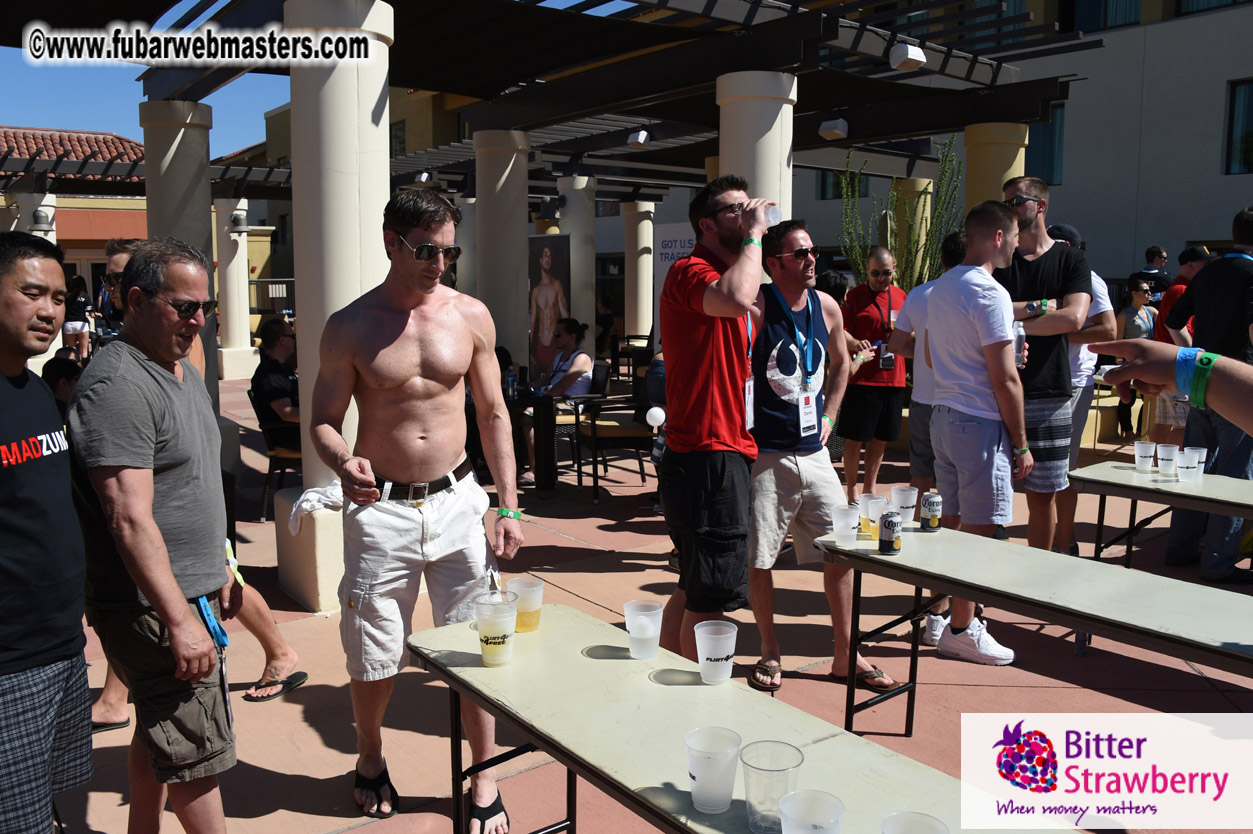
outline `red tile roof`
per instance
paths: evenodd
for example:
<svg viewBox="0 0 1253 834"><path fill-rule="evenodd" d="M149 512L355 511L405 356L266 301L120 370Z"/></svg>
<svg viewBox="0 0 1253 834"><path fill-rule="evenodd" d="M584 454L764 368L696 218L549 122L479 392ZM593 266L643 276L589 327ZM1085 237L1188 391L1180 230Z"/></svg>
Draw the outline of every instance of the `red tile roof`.
<svg viewBox="0 0 1253 834"><path fill-rule="evenodd" d="M40 158L55 158L68 149L67 160L83 160L96 151L93 159L105 161L120 153L119 161L136 161L144 159L144 148L142 143L110 133L0 126L0 155L13 147L13 158L32 158L39 149L43 150Z"/></svg>

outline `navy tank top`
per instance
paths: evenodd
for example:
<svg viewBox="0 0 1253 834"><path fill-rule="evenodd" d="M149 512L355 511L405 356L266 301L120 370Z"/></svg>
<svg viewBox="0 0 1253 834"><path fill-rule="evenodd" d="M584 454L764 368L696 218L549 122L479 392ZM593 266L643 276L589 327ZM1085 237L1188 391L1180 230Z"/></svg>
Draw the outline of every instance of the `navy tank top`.
<svg viewBox="0 0 1253 834"><path fill-rule="evenodd" d="M825 377L825 348L829 336L816 291L807 292L808 305L797 312L786 308L773 284L764 288L764 323L751 359L754 376L755 422L752 433L760 449L770 451L815 452L822 448L820 441ZM819 430L801 438L798 402L808 375L810 392L815 393ZM806 349L806 339L812 339L812 346Z"/></svg>

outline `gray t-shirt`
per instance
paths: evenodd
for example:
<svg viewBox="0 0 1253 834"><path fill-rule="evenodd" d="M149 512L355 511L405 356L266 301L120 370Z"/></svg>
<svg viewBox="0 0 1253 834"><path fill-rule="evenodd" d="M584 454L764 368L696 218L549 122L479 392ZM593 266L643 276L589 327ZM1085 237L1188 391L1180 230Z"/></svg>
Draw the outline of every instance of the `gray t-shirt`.
<svg viewBox="0 0 1253 834"><path fill-rule="evenodd" d="M224 547L227 524L220 463L220 437L212 406L201 376L190 363L182 360L183 382L130 345L116 339L95 355L77 384L67 417L75 466L74 498L82 526L87 550L87 603L104 606L148 605L122 563L86 470L98 467L132 467L152 470L154 482L153 516L167 547L174 576L187 599L218 591L226 582Z"/></svg>

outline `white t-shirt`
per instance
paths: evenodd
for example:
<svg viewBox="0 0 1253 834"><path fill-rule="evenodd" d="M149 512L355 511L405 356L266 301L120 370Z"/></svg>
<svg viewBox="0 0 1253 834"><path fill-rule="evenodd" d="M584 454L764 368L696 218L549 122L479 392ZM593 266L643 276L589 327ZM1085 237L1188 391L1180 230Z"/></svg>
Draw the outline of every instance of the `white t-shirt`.
<svg viewBox="0 0 1253 834"><path fill-rule="evenodd" d="M1072 388L1084 388L1091 384L1097 362L1097 355L1090 350L1086 344L1070 344L1069 349ZM1106 283L1094 270L1091 274L1092 291L1088 318L1084 326L1090 325L1098 314L1113 310L1110 300Z"/></svg>
<svg viewBox="0 0 1253 834"><path fill-rule="evenodd" d="M920 348L927 321L927 298L935 286L935 281L930 281L914 287L909 293L898 314L896 328L915 333L915 354L913 364L913 386L911 396L911 401L929 405L934 401L935 387L933 371L927 365Z"/></svg>
<svg viewBox="0 0 1253 834"><path fill-rule="evenodd" d="M936 387L934 405L945 405L968 414L994 420L1001 418L983 348L989 345L1013 340L1013 308L1009 293L983 267L960 265L946 272L937 281L927 300L926 331Z"/></svg>

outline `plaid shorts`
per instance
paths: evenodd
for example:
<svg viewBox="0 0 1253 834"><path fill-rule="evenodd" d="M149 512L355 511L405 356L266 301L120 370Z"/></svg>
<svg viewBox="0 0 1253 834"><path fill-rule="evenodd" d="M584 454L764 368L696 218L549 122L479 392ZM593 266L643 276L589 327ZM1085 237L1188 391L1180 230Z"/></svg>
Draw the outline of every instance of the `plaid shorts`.
<svg viewBox="0 0 1253 834"><path fill-rule="evenodd" d="M1035 465L1022 484L1025 490L1038 493L1055 493L1066 489L1069 483L1068 477L1071 431L1071 397L1028 399L1024 402L1027 438Z"/></svg>
<svg viewBox="0 0 1253 834"><path fill-rule="evenodd" d="M52 831L52 795L83 784L93 776L93 766L90 727L90 698L84 656L80 653L77 657L0 677L0 797L0 831L4 834L44 834Z"/></svg>

